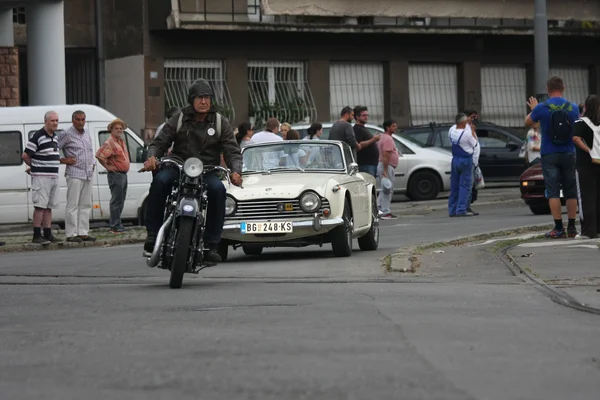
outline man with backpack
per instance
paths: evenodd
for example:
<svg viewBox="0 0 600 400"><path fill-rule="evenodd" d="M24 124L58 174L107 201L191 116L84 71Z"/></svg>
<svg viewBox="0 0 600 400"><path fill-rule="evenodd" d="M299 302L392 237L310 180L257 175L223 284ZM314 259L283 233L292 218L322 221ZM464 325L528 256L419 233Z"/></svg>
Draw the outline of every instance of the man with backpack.
<svg viewBox="0 0 600 400"><path fill-rule="evenodd" d="M547 82L548 99L540 104L533 96L529 100L528 105L532 111L526 118L525 123L528 128L539 122L542 136L541 145L541 162L547 197L555 225L554 229L545 235L549 238L557 239L577 236L577 231L575 224L577 208L576 164L575 149L573 141L573 125L579 117L578 105L563 98L565 88L563 80L559 77L553 75ZM568 225L566 231L563 225L561 200L560 196L561 188L566 201L568 217Z"/></svg>

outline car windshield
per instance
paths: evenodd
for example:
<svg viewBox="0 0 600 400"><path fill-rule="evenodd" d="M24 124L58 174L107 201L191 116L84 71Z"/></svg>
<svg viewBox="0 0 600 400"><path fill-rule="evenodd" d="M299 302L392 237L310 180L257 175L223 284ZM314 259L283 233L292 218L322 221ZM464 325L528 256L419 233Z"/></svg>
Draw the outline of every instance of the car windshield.
<svg viewBox="0 0 600 400"><path fill-rule="evenodd" d="M265 144L257 146L251 146L244 148L243 155L243 172L250 173L255 172L296 171L300 172L313 171L338 171L345 170L345 165L340 146L332 143L323 143L319 141L286 141Z"/></svg>
<svg viewBox="0 0 600 400"><path fill-rule="evenodd" d="M396 131L395 135L407 141L416 146L420 147L424 147L424 144L411 136L407 135L407 134Z"/></svg>

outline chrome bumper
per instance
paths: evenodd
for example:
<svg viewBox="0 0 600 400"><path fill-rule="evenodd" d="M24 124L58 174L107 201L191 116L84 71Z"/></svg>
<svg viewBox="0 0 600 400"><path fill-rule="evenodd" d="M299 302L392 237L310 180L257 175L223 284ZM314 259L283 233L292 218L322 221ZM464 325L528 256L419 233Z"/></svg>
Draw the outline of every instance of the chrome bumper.
<svg viewBox="0 0 600 400"><path fill-rule="evenodd" d="M332 218L324 219L320 216L316 216L311 220L297 221L293 221L292 224L293 228L308 228L312 227L315 231L319 231L323 226L327 226L327 227L343 225L345 221L341 218ZM225 231L230 230L235 230L240 231L241 227L241 223L227 223L227 220L223 228ZM264 221L269 221L266 217Z"/></svg>

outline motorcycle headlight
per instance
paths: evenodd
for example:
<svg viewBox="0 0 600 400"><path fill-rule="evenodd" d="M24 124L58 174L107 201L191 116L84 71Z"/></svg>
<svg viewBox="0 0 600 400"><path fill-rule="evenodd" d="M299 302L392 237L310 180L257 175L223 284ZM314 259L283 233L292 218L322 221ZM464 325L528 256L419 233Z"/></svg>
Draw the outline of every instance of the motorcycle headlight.
<svg viewBox="0 0 600 400"><path fill-rule="evenodd" d="M319 197L316 193L312 192L304 193L300 199L300 206L304 212L315 212L319 210L321 205L321 202Z"/></svg>
<svg viewBox="0 0 600 400"><path fill-rule="evenodd" d="M203 164L201 160L197 158L193 157L186 160L183 168L186 175L191 178L196 178L200 176L202 174L203 170Z"/></svg>
<svg viewBox="0 0 600 400"><path fill-rule="evenodd" d="M228 196L226 197L225 206L225 214L226 216L230 216L233 214L234 214L236 207L236 202L232 197Z"/></svg>

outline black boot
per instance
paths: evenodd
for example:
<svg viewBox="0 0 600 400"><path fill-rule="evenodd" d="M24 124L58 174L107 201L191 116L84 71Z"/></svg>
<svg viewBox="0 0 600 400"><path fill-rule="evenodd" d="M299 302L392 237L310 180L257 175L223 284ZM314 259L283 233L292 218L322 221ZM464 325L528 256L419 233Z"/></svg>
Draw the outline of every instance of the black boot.
<svg viewBox="0 0 600 400"><path fill-rule="evenodd" d="M209 246L204 252L204 253L203 257L205 262L212 263L218 263L222 262L222 259L218 252L216 246Z"/></svg>
<svg viewBox="0 0 600 400"><path fill-rule="evenodd" d="M152 253L154 249L157 237L156 236L152 234L148 234L144 244L144 251L149 252L147 253Z"/></svg>

